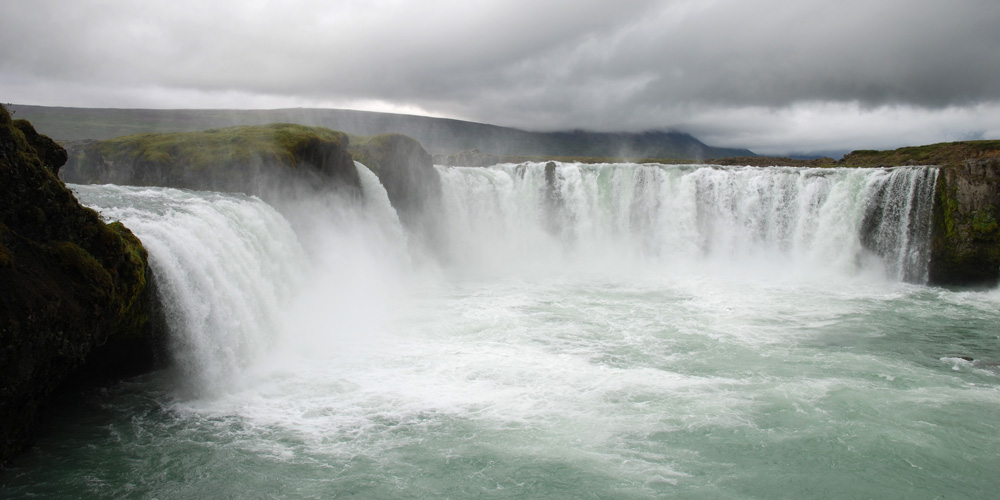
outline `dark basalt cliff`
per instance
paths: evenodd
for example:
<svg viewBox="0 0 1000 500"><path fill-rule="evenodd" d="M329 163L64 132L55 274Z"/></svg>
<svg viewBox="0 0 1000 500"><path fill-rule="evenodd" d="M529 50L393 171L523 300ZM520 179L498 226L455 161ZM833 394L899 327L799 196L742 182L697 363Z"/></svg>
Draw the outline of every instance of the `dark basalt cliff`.
<svg viewBox="0 0 1000 500"><path fill-rule="evenodd" d="M929 277L930 284L994 286L1000 281L1000 179L1000 157L967 159L959 164L948 165L940 169L935 196Z"/></svg>
<svg viewBox="0 0 1000 500"><path fill-rule="evenodd" d="M70 157L60 176L68 183L110 183L126 185L159 186L204 190L239 192L260 196L266 199L286 192L304 189L336 189L360 197L360 183L352 158L347 151L348 135L323 128L288 124L272 124L261 126L244 126L183 133L139 134L103 141L88 141L68 144Z"/></svg>
<svg viewBox="0 0 1000 500"><path fill-rule="evenodd" d="M41 136L25 120L12 120L6 109L0 106L0 463L27 445L49 396L68 379L129 375L154 366L162 337L154 326L154 298L146 252L137 238L120 223L104 224L96 212L81 205L55 174L66 159L66 152L47 137Z"/></svg>
<svg viewBox="0 0 1000 500"><path fill-rule="evenodd" d="M420 237L427 238L426 242L434 246L440 237L441 183L440 175L434 167L432 157L415 139L399 134L385 134L354 141L350 149L351 154L378 176L403 224Z"/></svg>

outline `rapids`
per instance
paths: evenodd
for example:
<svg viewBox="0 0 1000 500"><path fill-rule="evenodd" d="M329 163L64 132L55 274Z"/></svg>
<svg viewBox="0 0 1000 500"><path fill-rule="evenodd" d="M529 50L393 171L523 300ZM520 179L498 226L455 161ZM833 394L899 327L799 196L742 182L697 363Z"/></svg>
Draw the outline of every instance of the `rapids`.
<svg viewBox="0 0 1000 500"><path fill-rule="evenodd" d="M556 164L485 168L437 167L443 182L441 255L425 260L426 249L413 248L377 179L359 165L367 196L363 208L333 197L268 203L242 195L114 186L72 186L79 198L110 220L122 220L146 244L169 316L175 366L66 400L35 447L0 473L3 496L179 498L203 497L276 498L991 498L996 491L1000 441L996 409L1000 403L1000 295L996 292L926 287L930 202L937 170L924 168L832 170Z"/></svg>

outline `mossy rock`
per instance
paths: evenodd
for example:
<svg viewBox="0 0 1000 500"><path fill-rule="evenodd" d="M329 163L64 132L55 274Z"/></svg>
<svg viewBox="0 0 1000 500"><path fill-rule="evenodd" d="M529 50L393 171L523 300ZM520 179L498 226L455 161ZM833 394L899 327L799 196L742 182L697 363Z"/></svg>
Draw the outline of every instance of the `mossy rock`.
<svg viewBox="0 0 1000 500"><path fill-rule="evenodd" d="M431 205L439 201L441 196L441 180L430 155L416 140L402 134L385 134L364 138L355 137L349 149L353 157L371 170L378 176L390 199L404 223L423 214Z"/></svg>
<svg viewBox="0 0 1000 500"><path fill-rule="evenodd" d="M972 234L975 239L987 241L997 241L1000 227L998 225L997 220L992 213L997 211L995 207L990 207L990 211L985 211L977 212L973 215L971 223Z"/></svg>
<svg viewBox="0 0 1000 500"><path fill-rule="evenodd" d="M109 375L124 375L123 365L134 369L132 358L151 359L145 352L161 350L152 345L150 314L153 294L149 282L150 271L140 242L120 223L105 224L94 210L83 207L55 175L66 156L63 149L43 136L38 136L28 122L12 120L6 110L0 105L0 463L26 445L51 393L69 380L79 381L81 373L97 373L90 367L95 353L128 339L133 347L101 362L115 364L115 369L101 371Z"/></svg>
<svg viewBox="0 0 1000 500"><path fill-rule="evenodd" d="M1000 158L988 158L969 160L959 165L949 165L940 169L936 190L933 217L929 279L931 284L973 286L995 286L1000 280L1000 215Z"/></svg>

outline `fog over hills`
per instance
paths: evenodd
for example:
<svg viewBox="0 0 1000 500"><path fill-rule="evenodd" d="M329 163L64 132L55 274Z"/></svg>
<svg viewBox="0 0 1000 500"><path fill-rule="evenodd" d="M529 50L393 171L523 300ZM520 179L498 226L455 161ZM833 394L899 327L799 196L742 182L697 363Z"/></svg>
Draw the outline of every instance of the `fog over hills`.
<svg viewBox="0 0 1000 500"><path fill-rule="evenodd" d="M444 154L476 149L484 153L498 155L620 157L624 158L705 159L755 155L746 149L712 147L685 133L672 131L652 131L636 133L610 133L581 131L535 132L459 120L398 114L348 110L299 108L266 110L168 110L54 107L11 105L17 117L29 119L41 132L61 141L105 139L138 133L189 131L229 126L262 124L283 122L325 127L355 135L367 136L388 133L400 133L415 138L431 153Z"/></svg>

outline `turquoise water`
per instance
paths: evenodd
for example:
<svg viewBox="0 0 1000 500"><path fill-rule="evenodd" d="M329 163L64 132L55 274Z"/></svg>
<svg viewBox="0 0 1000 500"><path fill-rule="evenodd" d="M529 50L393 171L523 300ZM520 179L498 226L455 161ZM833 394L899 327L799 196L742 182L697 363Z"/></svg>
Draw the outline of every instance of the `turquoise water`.
<svg viewBox="0 0 1000 500"><path fill-rule="evenodd" d="M36 447L2 474L6 496L182 498L201 497L282 498L992 498L1000 463L998 359L1000 298L995 292L959 292L911 285L853 284L831 288L817 284L762 284L701 277L675 279L658 277L631 280L561 279L441 283L401 300L380 335L323 354L292 349L254 369L247 387L221 396L186 399L177 395L175 373L160 372L92 392L60 411Z"/></svg>
<svg viewBox="0 0 1000 500"><path fill-rule="evenodd" d="M919 284L926 226L920 196L934 173L919 169L883 170L736 169L558 165L554 189L544 185L544 165L482 169L442 168L444 256L432 260L405 235L375 177L363 169L367 203L362 211L333 199L284 201L279 211L253 197L152 188L74 186L78 196L106 218L123 220L148 247L169 318L174 367L61 400L33 447L0 473L0 496L14 498L734 498L994 498L1000 469L1000 291L942 289ZM871 230L872 214L892 213L891 222Z"/></svg>

